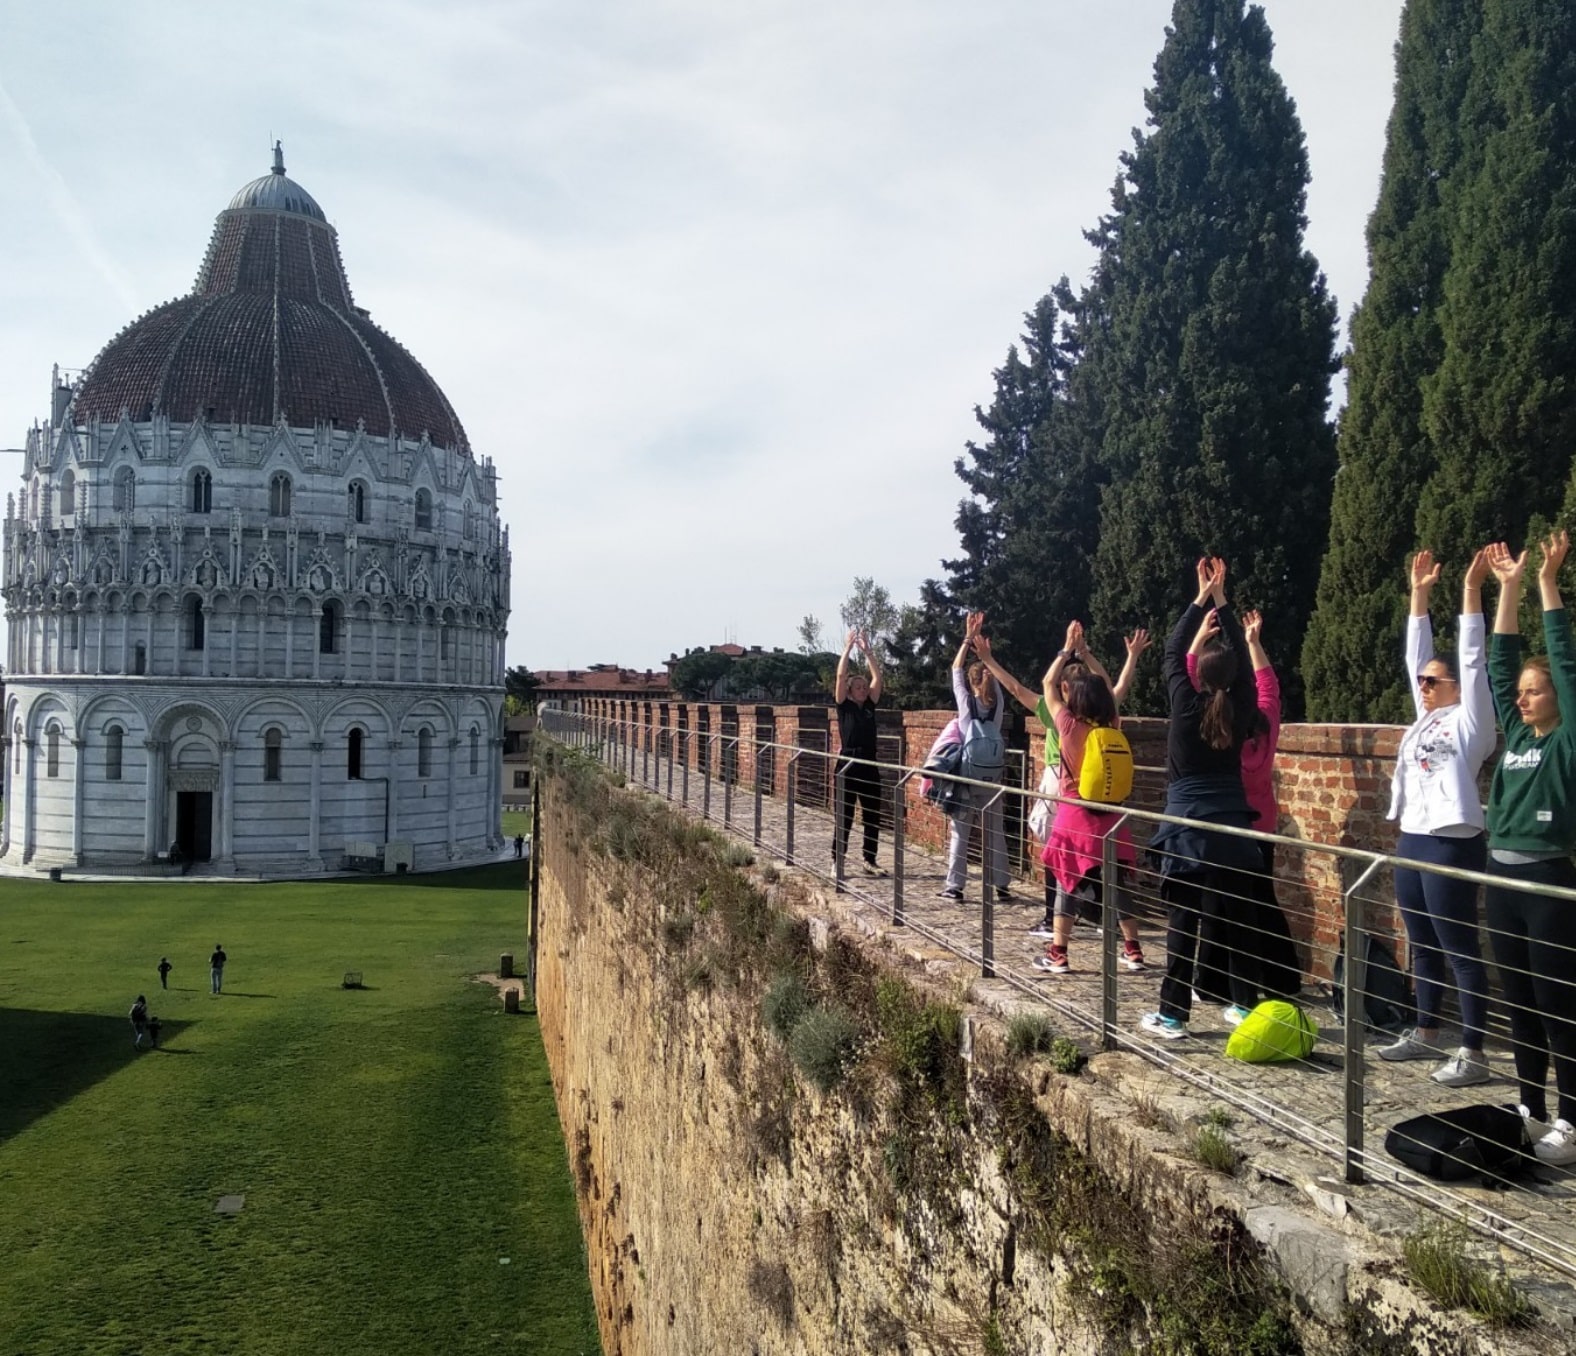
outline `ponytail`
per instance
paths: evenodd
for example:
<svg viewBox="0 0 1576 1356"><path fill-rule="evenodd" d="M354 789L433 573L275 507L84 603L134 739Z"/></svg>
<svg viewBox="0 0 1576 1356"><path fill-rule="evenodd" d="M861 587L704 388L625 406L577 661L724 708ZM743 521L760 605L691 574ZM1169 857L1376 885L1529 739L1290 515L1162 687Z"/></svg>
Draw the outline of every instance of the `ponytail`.
<svg viewBox="0 0 1576 1356"><path fill-rule="evenodd" d="M1222 689L1216 689L1207 695L1207 701L1199 725L1200 736L1212 749L1223 751L1232 747L1234 740L1232 700L1229 691Z"/></svg>

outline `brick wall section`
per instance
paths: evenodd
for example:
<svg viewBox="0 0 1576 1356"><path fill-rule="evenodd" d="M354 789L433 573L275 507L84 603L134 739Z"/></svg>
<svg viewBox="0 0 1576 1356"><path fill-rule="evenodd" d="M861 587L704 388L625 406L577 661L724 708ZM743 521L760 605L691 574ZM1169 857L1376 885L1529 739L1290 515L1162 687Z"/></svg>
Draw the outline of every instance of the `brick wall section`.
<svg viewBox="0 0 1576 1356"><path fill-rule="evenodd" d="M1282 813L1277 831L1292 839L1378 851L1393 851L1398 832L1385 818L1401 727L1288 725L1282 727L1275 780ZM796 791L800 805L829 807L839 735L834 709L826 706L765 706L588 698L580 709L607 721L650 719L654 749L663 730L691 732L676 745L697 776L707 760L706 731L711 733L709 764L714 781L724 774L723 734L743 733L737 757L738 783L753 788L756 758L750 736L807 751L797 759ZM1311 972L1325 976L1340 941L1342 885L1355 877L1353 868L1326 854L1282 847L1276 862L1280 896L1297 936L1306 944ZM878 739L881 761L918 767L953 714L950 710L881 711ZM1163 810L1166 722L1152 717L1124 720L1137 765L1133 809ZM943 850L947 840L947 820L921 795L918 776L905 785L906 832L911 842ZM1043 766L1044 730L1039 721L1014 710L1005 727L1009 749L1022 750L1022 776L1029 787L1037 785ZM1388 879L1381 875L1366 891L1370 925L1381 931L1400 932ZM1039 879L1038 845L1010 816L1012 858L1024 875ZM763 777L774 794L782 794L787 778L786 756L780 763L768 754L762 758ZM1008 781L1016 784L1019 774L1010 768Z"/></svg>

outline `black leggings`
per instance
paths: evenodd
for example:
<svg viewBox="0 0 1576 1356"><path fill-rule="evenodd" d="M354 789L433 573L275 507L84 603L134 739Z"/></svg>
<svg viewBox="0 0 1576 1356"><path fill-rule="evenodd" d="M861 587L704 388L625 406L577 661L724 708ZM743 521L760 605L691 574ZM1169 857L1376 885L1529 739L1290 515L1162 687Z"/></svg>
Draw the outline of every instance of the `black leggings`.
<svg viewBox="0 0 1576 1356"><path fill-rule="evenodd" d="M1485 890L1485 919L1510 1016L1516 1066L1522 1101L1534 1118L1546 1121L1546 1083L1551 1052L1557 1088L1559 1118L1576 1125L1576 987L1569 978L1576 973L1576 903L1490 885ZM1576 868L1568 857L1521 864L1501 863L1490 858L1487 869L1491 875L1556 887L1576 888Z"/></svg>
<svg viewBox="0 0 1576 1356"><path fill-rule="evenodd" d="M1257 906L1249 873L1208 866L1197 872L1163 879L1160 894L1169 907L1166 972L1160 995L1160 1014L1188 1022L1193 988L1206 1000L1252 1008L1259 1002L1260 981L1257 949L1253 945L1253 920ZM1201 934L1212 944L1200 949Z"/></svg>
<svg viewBox="0 0 1576 1356"><path fill-rule="evenodd" d="M862 806L863 832L863 854L865 862L874 864L877 853L879 822L881 811L881 792L880 775L876 769L849 762L847 766L842 812L835 837L835 852L839 857L845 853L852 828L856 805Z"/></svg>

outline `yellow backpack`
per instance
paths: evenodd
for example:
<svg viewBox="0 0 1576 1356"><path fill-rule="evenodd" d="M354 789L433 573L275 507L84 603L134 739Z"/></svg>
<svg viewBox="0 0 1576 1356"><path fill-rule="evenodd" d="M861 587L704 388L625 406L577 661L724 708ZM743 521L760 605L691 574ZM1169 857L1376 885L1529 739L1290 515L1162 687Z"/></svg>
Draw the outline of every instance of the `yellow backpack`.
<svg viewBox="0 0 1576 1356"><path fill-rule="evenodd" d="M1127 799L1133 788L1134 765L1131 747L1125 735L1117 727L1095 726L1088 731L1079 778L1079 797L1084 800L1118 805Z"/></svg>

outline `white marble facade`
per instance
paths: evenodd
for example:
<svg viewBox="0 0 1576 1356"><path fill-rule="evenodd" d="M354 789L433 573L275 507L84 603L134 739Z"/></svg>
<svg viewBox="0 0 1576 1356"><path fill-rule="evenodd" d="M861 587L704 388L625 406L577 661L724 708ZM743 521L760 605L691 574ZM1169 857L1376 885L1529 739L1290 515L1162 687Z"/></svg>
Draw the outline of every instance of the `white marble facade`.
<svg viewBox="0 0 1576 1356"><path fill-rule="evenodd" d="M494 466L459 449L335 420L212 423L203 413L182 423L153 407L113 419L79 415L74 385L56 378L53 419L28 434L21 496L7 496L0 578L8 623L0 863L10 866L127 866L164 856L173 841L210 870L300 875L341 869L348 844L408 844L416 870L487 856L499 848L501 729L510 547L498 517Z"/></svg>

